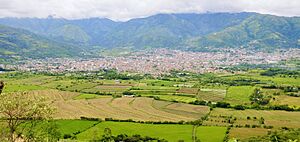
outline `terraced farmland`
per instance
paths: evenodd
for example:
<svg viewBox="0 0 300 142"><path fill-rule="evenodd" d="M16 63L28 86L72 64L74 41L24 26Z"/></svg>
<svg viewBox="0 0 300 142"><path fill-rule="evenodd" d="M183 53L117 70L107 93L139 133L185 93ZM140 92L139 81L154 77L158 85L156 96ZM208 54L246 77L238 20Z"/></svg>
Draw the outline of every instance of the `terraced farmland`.
<svg viewBox="0 0 300 142"><path fill-rule="evenodd" d="M89 99L77 99L83 94L70 92L53 90L41 90L39 91L33 91L29 92L29 95L36 95L43 96L49 99L52 103L57 109L57 113L55 115L55 119L77 119L82 116L94 118L106 118L123 119L121 120L130 119L139 121L179 121L183 120L186 121L190 121L195 120L200 118L209 112L209 108L206 106L193 106L195 105L176 103L159 101L151 98L140 97L134 98L129 97L117 98L113 98L108 96L104 96L99 98ZM164 104L159 106L155 104Z"/></svg>

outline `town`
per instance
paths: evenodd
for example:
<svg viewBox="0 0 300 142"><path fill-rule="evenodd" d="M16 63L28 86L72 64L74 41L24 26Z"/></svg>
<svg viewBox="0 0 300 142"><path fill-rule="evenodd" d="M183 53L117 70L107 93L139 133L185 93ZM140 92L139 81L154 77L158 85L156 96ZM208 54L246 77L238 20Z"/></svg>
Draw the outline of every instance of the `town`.
<svg viewBox="0 0 300 142"><path fill-rule="evenodd" d="M272 52L254 51L243 49L230 49L226 48L213 52L196 52L162 49L156 49L148 51L143 51L133 52L125 56L113 57L107 56L103 57L86 59L82 58L58 58L36 59L29 59L21 61L11 65L0 65L0 67L22 71L30 71L51 72L53 73L69 71L71 72L76 71L96 71L102 69L115 69L121 72L130 72L157 75L168 73L172 70L185 71L197 73L201 73L210 72L215 73L226 72L225 67L231 67L243 64L255 65L266 64L270 65L279 63L281 61L285 61L294 58L300 58L300 49L295 49L279 50Z"/></svg>

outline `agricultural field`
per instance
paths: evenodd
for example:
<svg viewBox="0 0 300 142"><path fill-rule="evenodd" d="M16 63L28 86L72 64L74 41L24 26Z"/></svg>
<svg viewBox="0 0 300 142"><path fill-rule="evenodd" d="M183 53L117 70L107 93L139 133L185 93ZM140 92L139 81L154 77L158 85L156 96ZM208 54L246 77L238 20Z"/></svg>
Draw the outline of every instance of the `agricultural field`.
<svg viewBox="0 0 300 142"><path fill-rule="evenodd" d="M72 99L78 100L83 99L91 99L104 98L108 98L111 96L104 96L103 94L103 96L95 94L81 94L77 96Z"/></svg>
<svg viewBox="0 0 300 142"><path fill-rule="evenodd" d="M223 101L226 95L226 90L218 89L201 89L197 92L197 96L199 100L204 100L214 102L218 102Z"/></svg>
<svg viewBox="0 0 300 142"><path fill-rule="evenodd" d="M53 117L58 126L63 138L64 135L76 136L78 141L85 141L101 137L105 128L110 128L113 135L124 134L131 135L138 134L144 136L163 138L171 142L180 140L191 141L192 126L190 122L197 120L201 120L201 125L197 130L197 135L201 141L210 142L221 142L224 138L227 140L233 139L246 140L252 137L268 135L271 132L284 129L295 129L300 128L300 112L296 109L300 108L299 91L298 86L299 79L289 77L277 76L272 77L259 75L256 70L247 74L242 74L234 75L228 74L213 75L213 74L189 77L171 77L162 79L144 78L136 80L132 79L109 79L97 77L81 76L81 74L55 75L36 74L26 73L10 73L0 74L0 79L5 82L4 93L27 92L28 97L41 96L45 98L56 110ZM268 101L266 104L260 104L255 101L264 99ZM90 121L81 118L89 118L103 121ZM257 88L260 92L253 97L253 94L257 93ZM114 122L116 121L131 121L129 122ZM272 108L280 109L282 110L276 110ZM171 121L173 124L167 124ZM284 110L288 107L288 111ZM180 124L174 124L180 122Z"/></svg>
<svg viewBox="0 0 300 142"><path fill-rule="evenodd" d="M109 118L120 119L124 120L126 119L130 119L138 121L178 121L182 120L186 121L190 121L198 119L205 115L209 111L208 107L196 106L197 108L196 110L193 105L185 104L187 108L190 107L194 109L188 109L184 111L177 111L178 108L168 108L169 111L163 110L170 104L166 104L166 106L161 106L160 108L156 108L152 105L157 101L150 98L125 98L127 97L121 98L116 98L106 97L104 98L92 99L70 100L62 100L53 102L55 107L56 105L58 111L54 118L63 119L77 119L83 116L94 118L102 118L100 119ZM193 110L193 117L189 117L184 115L185 113L189 113ZM181 113L175 113L171 111L179 112Z"/></svg>
<svg viewBox="0 0 300 142"><path fill-rule="evenodd" d="M284 127L291 128L300 128L300 123L299 119L300 115L300 112L277 111L271 110L238 110L228 109L216 108L211 112L209 117L214 118L219 120L226 119L230 118L231 120L235 119L232 124L235 126L244 126L248 123L252 128L251 124L254 125L262 125L271 126L275 128L280 128ZM227 123L229 121L223 121L223 123ZM261 118L263 118L263 122L261 122Z"/></svg>
<svg viewBox="0 0 300 142"><path fill-rule="evenodd" d="M290 107L299 108L300 106L300 97L294 97L286 95L281 95L279 96L275 96L271 103L275 105L289 105Z"/></svg>
<svg viewBox="0 0 300 142"><path fill-rule="evenodd" d="M59 132L60 132L62 136L67 134L71 134L69 135L76 133L88 130L89 129L100 123L101 122L95 121L79 120L57 120L55 121L54 121L58 127L59 128Z"/></svg>
<svg viewBox="0 0 300 142"><path fill-rule="evenodd" d="M110 128L112 132L113 135L124 134L130 135L137 134L149 136L153 137L157 137L165 139L171 142L182 140L189 142L187 141L192 141L191 133L192 131L192 127L191 125L187 125L159 124L141 124L137 123L119 122L104 122L100 123L94 127L77 135L77 139L80 140L91 140L91 138L95 137L95 133L97 138L98 137L102 137L100 136L103 135L104 128ZM197 131L197 135L201 141L210 142L220 142L224 139L225 135L226 127L212 127L202 126L204 127L199 127Z"/></svg>
<svg viewBox="0 0 300 142"><path fill-rule="evenodd" d="M252 93L253 93L255 88L251 86L231 86L233 87L229 87L227 91L225 99L227 103L228 102L232 104L246 104L250 103L250 102L249 98Z"/></svg>
<svg viewBox="0 0 300 142"><path fill-rule="evenodd" d="M270 130L262 128L232 128L230 131L229 135L229 139L237 139L242 140L247 139L252 137L261 136L267 135L268 131L270 131Z"/></svg>
<svg viewBox="0 0 300 142"><path fill-rule="evenodd" d="M108 118L120 119L124 120L126 119L130 119L138 121L174 121L174 122L183 120L184 121L190 121L198 119L205 115L209 112L209 108L206 106L193 106L195 105L176 103L159 101L151 98L140 97L134 98L130 97L114 98L110 96L104 96L92 94L82 94L74 92L63 91L53 90L41 90L37 91L29 91L27 95L38 96L36 95L42 96L48 99L53 105L57 110L55 117L57 119L78 119L82 116L94 118L99 118L103 119ZM158 106L155 104L161 104L164 103L164 105ZM177 107L169 107L173 105Z"/></svg>

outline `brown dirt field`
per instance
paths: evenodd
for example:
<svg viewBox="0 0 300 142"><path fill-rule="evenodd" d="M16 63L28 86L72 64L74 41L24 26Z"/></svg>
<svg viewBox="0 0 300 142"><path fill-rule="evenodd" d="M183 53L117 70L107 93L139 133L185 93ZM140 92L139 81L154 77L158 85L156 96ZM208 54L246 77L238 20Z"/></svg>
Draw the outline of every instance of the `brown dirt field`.
<svg viewBox="0 0 300 142"><path fill-rule="evenodd" d="M192 105L188 104L178 103L174 103L172 104L167 106L166 108L176 110L185 111L193 113L198 113L204 115L208 113L209 113L209 107L207 106Z"/></svg>
<svg viewBox="0 0 300 142"><path fill-rule="evenodd" d="M154 118L150 118L152 117L142 112L138 111L137 111L130 106L130 103L136 98L117 98L115 99L110 103L109 104L111 107L117 110L119 110L123 112L124 114L128 114L135 118L140 119L147 119L151 120L151 119L153 120ZM147 105L149 105L148 103Z"/></svg>
<svg viewBox="0 0 300 142"><path fill-rule="evenodd" d="M118 98L114 99L110 98L104 98L84 100L75 100L71 99L75 94L70 94L57 91L53 91L51 96L53 104L57 108L57 112L54 116L54 118L59 119L72 119L76 118L77 119L81 117L81 116L105 119L103 118L126 119L131 119L139 121L178 121L182 120L189 121L197 119L183 113L182 114L180 109L176 110L174 108L173 112L166 111L163 109L153 107L153 102L157 102L150 98ZM188 108L188 106L181 106L188 109L192 111L200 111L200 107L199 110L191 106ZM38 94L44 92L35 92ZM164 104L169 104L168 102Z"/></svg>
<svg viewBox="0 0 300 142"><path fill-rule="evenodd" d="M229 133L229 138L233 138L242 139L240 140L246 139L251 137L260 136L267 135L268 131L268 129L260 128L232 128Z"/></svg>
<svg viewBox="0 0 300 142"><path fill-rule="evenodd" d="M196 95L198 91L198 88L181 88L177 91L175 92L179 93L192 94Z"/></svg>
<svg viewBox="0 0 300 142"><path fill-rule="evenodd" d="M153 102L157 102L155 100L148 98L138 98L130 105L134 108L139 111L145 112L146 114L154 116L157 120L162 121L176 121L185 120L189 120L192 119L185 116L175 114L167 112L164 111L158 108L153 107Z"/></svg>

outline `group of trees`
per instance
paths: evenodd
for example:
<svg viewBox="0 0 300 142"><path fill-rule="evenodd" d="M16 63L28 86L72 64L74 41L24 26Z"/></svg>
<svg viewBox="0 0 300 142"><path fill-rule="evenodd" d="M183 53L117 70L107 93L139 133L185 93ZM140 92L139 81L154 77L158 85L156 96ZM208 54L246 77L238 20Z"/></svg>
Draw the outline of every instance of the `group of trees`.
<svg viewBox="0 0 300 142"><path fill-rule="evenodd" d="M260 75L265 76L273 76L280 75L284 77L287 76L285 75L292 77L290 76L297 77L300 75L300 73L297 71L293 71L281 69L270 69L265 71L261 73L260 74Z"/></svg>
<svg viewBox="0 0 300 142"><path fill-rule="evenodd" d="M57 127L51 120L51 117L54 111L54 109L48 104L44 98L37 96L30 95L26 92L10 93L2 93L4 87L4 83L0 80L0 115L4 124L3 128L1 128L2 132L0 139L0 141L4 141L13 142L19 140L27 142L34 141L46 141L50 142L53 141L57 141L60 137Z"/></svg>
<svg viewBox="0 0 300 142"><path fill-rule="evenodd" d="M113 136L110 128L105 128L104 131L104 133L101 138L93 138L95 139L90 142L150 142L154 141L161 142L167 142L167 141L163 139L155 138L147 136L144 137L140 135L135 135L129 136L125 134L120 134L116 136Z"/></svg>
<svg viewBox="0 0 300 142"><path fill-rule="evenodd" d="M261 90L256 88L250 97L250 101L253 103L256 103L260 105L264 105L268 104L271 98L267 96L267 97L262 94Z"/></svg>

